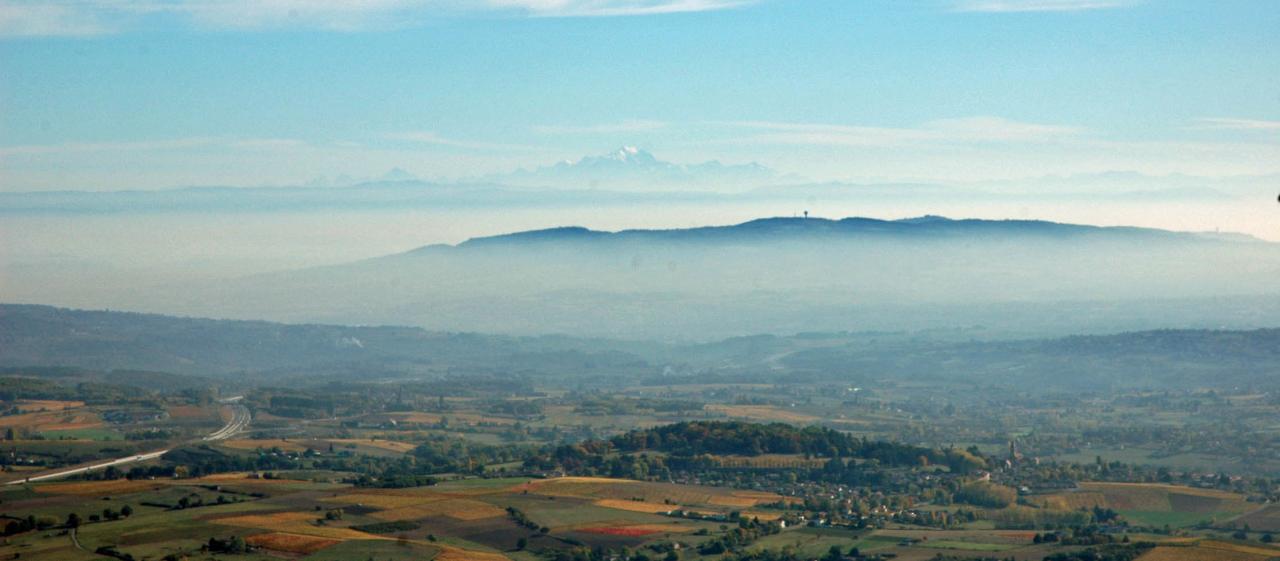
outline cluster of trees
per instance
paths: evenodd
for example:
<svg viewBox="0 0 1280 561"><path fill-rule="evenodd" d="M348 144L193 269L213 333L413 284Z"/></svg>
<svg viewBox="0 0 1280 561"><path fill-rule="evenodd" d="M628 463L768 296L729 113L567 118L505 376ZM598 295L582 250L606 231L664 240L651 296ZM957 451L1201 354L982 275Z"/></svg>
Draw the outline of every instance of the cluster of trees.
<svg viewBox="0 0 1280 561"><path fill-rule="evenodd" d="M45 515L39 516L29 515L26 518L22 518L9 521L4 527L3 536L10 536L27 532L33 530L42 530L54 527L58 524L58 519L54 517Z"/></svg>
<svg viewBox="0 0 1280 561"><path fill-rule="evenodd" d="M1018 495L1014 489L985 481L976 481L964 485L954 493L953 497L955 501L972 505L996 509L1008 507L1016 501Z"/></svg>
<svg viewBox="0 0 1280 561"><path fill-rule="evenodd" d="M212 536L202 548L202 550L212 553L239 554L247 553L250 549L250 547L241 536L232 536L229 538L223 539Z"/></svg>
<svg viewBox="0 0 1280 561"><path fill-rule="evenodd" d="M2 532L2 536L10 536L27 532L33 530L45 530L59 525L59 519L51 515L44 515L38 516L30 515L24 518L15 518L5 524ZM88 516L89 522L98 522L105 520L112 521L130 517L134 511L130 505L124 505L119 511L109 508L104 509L101 515L95 513ZM66 528L76 528L83 524L85 520L77 513L73 512L68 514L62 526Z"/></svg>
<svg viewBox="0 0 1280 561"><path fill-rule="evenodd" d="M701 555L716 555L738 550L743 547L752 543L761 537L779 533L782 526L776 522L761 522L757 519L737 518L738 527L732 529L719 537L705 542L699 546L698 550Z"/></svg>
<svg viewBox="0 0 1280 561"><path fill-rule="evenodd" d="M528 529L537 531L540 530L544 533L548 532L549 528L540 527L540 525L528 518L524 512L512 506L508 506L506 510L513 522Z"/></svg>
<svg viewBox="0 0 1280 561"><path fill-rule="evenodd" d="M1059 552L1051 554L1045 558L1045 561L1133 561L1149 551L1155 545L1147 542L1140 542L1131 544L1102 546L1067 552Z"/></svg>
<svg viewBox="0 0 1280 561"><path fill-rule="evenodd" d="M967 473L985 466L986 462L976 450L932 449L886 441L873 441L824 427L812 426L802 428L782 423L765 424L729 421L691 421L633 431L613 438L608 442L615 449L626 452L659 451L676 456L695 456L707 454L756 456L764 454L802 454L808 457L819 457L874 460L885 466L922 466L941 464L958 473Z"/></svg>

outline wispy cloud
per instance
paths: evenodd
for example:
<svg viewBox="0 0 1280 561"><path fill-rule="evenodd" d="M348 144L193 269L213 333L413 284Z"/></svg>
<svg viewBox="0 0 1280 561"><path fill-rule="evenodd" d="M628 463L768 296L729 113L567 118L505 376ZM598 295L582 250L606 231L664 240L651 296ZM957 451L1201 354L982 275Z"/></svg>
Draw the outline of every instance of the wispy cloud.
<svg viewBox="0 0 1280 561"><path fill-rule="evenodd" d="M997 117L979 116L931 121L916 127L888 127L803 123L788 123L761 121L741 121L726 124L736 127L756 130L758 134L734 139L740 143L763 143L871 147L888 147L927 144L984 143L1025 143L1044 142L1081 135L1085 130L1077 127L1022 122Z"/></svg>
<svg viewBox="0 0 1280 561"><path fill-rule="evenodd" d="M110 152L155 152L209 148L241 150L287 149L307 145L305 141L283 138L238 138L216 137L186 137L169 139L96 142L70 142L51 144L43 144L0 146L0 157L29 156L55 154Z"/></svg>
<svg viewBox="0 0 1280 561"><path fill-rule="evenodd" d="M0 157L80 152L143 151L180 150L212 145L220 141L210 137L191 137L174 139L137 141L95 142L72 142L52 144L0 146Z"/></svg>
<svg viewBox="0 0 1280 561"><path fill-rule="evenodd" d="M531 15L550 17L590 17L648 15L725 10L753 3L756 0L489 0L490 4L501 7L518 9Z"/></svg>
<svg viewBox="0 0 1280 561"><path fill-rule="evenodd" d="M384 138L391 140L417 143L471 150L494 151L534 151L543 149L535 146L516 144L463 140L444 137L432 131L406 131L384 134Z"/></svg>
<svg viewBox="0 0 1280 561"><path fill-rule="evenodd" d="M1280 121L1250 119L1228 118L1202 118L1197 121L1198 125L1192 128L1202 129L1225 130L1260 131L1273 131L1280 130Z"/></svg>
<svg viewBox="0 0 1280 561"><path fill-rule="evenodd" d="M410 27L430 19L479 12L503 14L519 17L578 17L635 16L724 10L752 3L758 0L357 0L94 0L72 1L46 0L0 0L0 37L85 36L125 32L160 17L165 23L211 29L247 30L283 28L301 28L349 32Z"/></svg>
<svg viewBox="0 0 1280 561"><path fill-rule="evenodd" d="M644 132L661 130L670 126L668 122L649 120L628 120L619 122L588 125L546 125L533 127L534 132L542 134L551 134L555 135L566 134L607 134Z"/></svg>
<svg viewBox="0 0 1280 561"><path fill-rule="evenodd" d="M0 0L0 37L75 36L90 36L111 32L115 29L102 20L102 16L97 9L60 3L23 3Z"/></svg>
<svg viewBox="0 0 1280 561"><path fill-rule="evenodd" d="M1133 0L959 0L954 6L955 11L969 12L1006 13L1029 12L1071 12L1118 8L1133 4Z"/></svg>

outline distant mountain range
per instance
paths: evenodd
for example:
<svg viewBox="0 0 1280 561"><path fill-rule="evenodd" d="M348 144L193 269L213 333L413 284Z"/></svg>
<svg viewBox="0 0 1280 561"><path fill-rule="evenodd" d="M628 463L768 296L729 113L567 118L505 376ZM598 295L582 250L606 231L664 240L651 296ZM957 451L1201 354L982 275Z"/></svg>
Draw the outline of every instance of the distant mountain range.
<svg viewBox="0 0 1280 561"><path fill-rule="evenodd" d="M531 170L520 170L514 173L487 177L492 182L512 185L560 188L625 190L644 189L729 189L738 191L786 182L803 184L803 179L793 176L785 177L758 163L727 165L715 160L694 164L679 164L660 160L647 151L633 146L625 146L607 154L584 157L576 161L565 161Z"/></svg>
<svg viewBox="0 0 1280 561"><path fill-rule="evenodd" d="M1139 228L1086 226L1040 221L957 220L928 216L906 220L790 218L767 218L734 225L685 229L603 232L570 226L473 239L457 245L434 245L403 253L340 265L258 275L227 281L142 289L102 304L113 308L219 317L335 323L415 325L433 329L513 334L557 333L625 338L700 339L753 334L832 330L968 329L982 337L1035 336L1173 327L1264 327L1280 324L1280 245L1241 237L1231 238Z"/></svg>
<svg viewBox="0 0 1280 561"><path fill-rule="evenodd" d="M641 243L707 243L809 241L828 239L837 241L887 239L940 240L959 237L997 239L1032 238L1087 241L1094 240L1204 241L1209 240L1224 241L1221 235L1173 232L1165 230L1129 227L1103 227L1034 220L957 220L930 215L898 220L886 220L858 217L840 219L780 217L759 219L734 225L665 230L626 230L615 232L596 231L580 227L563 227L470 239L457 246L463 248L482 246L544 243L565 244L569 243L618 244ZM1241 235L1229 239L1239 242L1263 242L1254 238Z"/></svg>
<svg viewBox="0 0 1280 561"><path fill-rule="evenodd" d="M959 184L892 182L861 183L812 181L795 175L780 173L758 163L724 164L715 160L685 165L662 160L642 149L626 146L609 153L516 172L447 181L427 181L397 167L374 179L354 181L348 178L296 186L266 187L192 187L163 190L0 192L0 214L45 213L254 212L321 210L580 207L621 206L642 203L759 203L809 206L819 202L984 202L1108 201L1126 203L1194 201L1272 200L1277 177L1200 178L1185 176L1150 176L1134 173L1114 173Z"/></svg>

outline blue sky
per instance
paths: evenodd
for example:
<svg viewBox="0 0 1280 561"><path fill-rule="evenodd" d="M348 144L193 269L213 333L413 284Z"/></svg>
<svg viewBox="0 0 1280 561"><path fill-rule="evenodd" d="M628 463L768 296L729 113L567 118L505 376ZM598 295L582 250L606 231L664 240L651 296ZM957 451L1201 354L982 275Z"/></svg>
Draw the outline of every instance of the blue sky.
<svg viewBox="0 0 1280 561"><path fill-rule="evenodd" d="M1120 171L1217 177L1280 174L1280 10L1273 1L1077 0L497 0L249 1L245 0L32 2L0 0L0 190L148 189L196 185L295 185L325 176L374 177L395 166L427 178L479 177L638 144L673 162L756 161L785 172L821 180L974 182Z"/></svg>

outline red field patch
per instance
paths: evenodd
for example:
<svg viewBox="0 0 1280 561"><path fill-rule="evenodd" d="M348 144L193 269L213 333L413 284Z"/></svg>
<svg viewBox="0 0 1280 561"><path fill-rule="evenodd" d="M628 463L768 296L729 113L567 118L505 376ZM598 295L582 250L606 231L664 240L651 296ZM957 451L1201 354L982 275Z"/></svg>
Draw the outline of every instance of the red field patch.
<svg viewBox="0 0 1280 561"><path fill-rule="evenodd" d="M290 553L310 554L330 546L341 543L341 540L287 533L275 532L271 533L248 536L245 541L249 544L271 550Z"/></svg>
<svg viewBox="0 0 1280 561"><path fill-rule="evenodd" d="M45 411L58 411L77 408L85 406L84 401L44 400L19 400L15 405L20 413L25 413Z"/></svg>
<svg viewBox="0 0 1280 561"><path fill-rule="evenodd" d="M635 524L612 526L599 526L579 528L575 529L576 532L628 537L640 537L662 533L686 533L691 532L695 529L691 526L671 523L673 524Z"/></svg>

